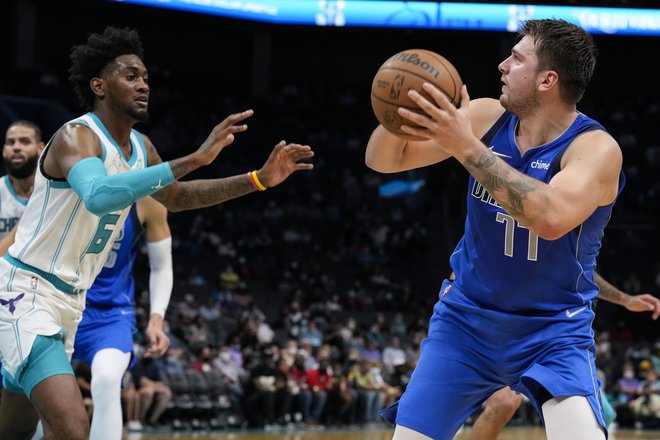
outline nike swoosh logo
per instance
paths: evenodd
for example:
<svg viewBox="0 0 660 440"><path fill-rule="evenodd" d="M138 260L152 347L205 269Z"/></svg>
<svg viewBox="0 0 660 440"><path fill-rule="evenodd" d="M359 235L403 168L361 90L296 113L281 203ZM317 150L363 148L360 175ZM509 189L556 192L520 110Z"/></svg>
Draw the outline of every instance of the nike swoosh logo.
<svg viewBox="0 0 660 440"><path fill-rule="evenodd" d="M494 151L494 146L489 147L489 149L491 152L497 156L502 157L508 158L512 158L512 156L507 155Z"/></svg>
<svg viewBox="0 0 660 440"><path fill-rule="evenodd" d="M571 318L587 309L587 307L586 306L571 312L570 313L567 309L566 312L566 316L569 318Z"/></svg>

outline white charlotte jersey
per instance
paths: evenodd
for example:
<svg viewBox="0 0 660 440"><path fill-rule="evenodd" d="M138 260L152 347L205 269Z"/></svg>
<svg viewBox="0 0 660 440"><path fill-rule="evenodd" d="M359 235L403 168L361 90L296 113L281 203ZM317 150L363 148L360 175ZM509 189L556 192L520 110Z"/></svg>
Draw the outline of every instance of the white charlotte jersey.
<svg viewBox="0 0 660 440"><path fill-rule="evenodd" d="M10 176L6 175L0 178L0 239L4 238L14 227L22 215L29 199L21 199L16 193L11 183Z"/></svg>
<svg viewBox="0 0 660 440"><path fill-rule="evenodd" d="M10 248L5 258L13 265L40 275L60 290L67 293L79 293L88 289L103 266L107 255L129 212L130 207L98 217L87 210L80 198L65 179L55 180L44 175L42 161L48 151L49 143L40 159L35 178L34 190L27 205L18 229L15 243ZM147 161L147 153L141 137L134 129L130 136L132 155L127 161L118 145L98 118L91 112L67 123L81 123L89 127L99 137L103 150L102 159L108 175L113 175L131 170L145 168Z"/></svg>

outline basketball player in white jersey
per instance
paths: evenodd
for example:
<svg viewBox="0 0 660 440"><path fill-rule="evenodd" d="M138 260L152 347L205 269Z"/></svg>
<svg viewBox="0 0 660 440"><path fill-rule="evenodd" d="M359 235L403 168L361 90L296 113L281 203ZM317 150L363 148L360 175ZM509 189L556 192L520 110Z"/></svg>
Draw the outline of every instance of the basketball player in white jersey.
<svg viewBox="0 0 660 440"><path fill-rule="evenodd" d="M296 171L312 169L312 164L300 162L313 156L311 148L305 145L278 143L261 169L232 177L181 182L177 180L197 169L213 162L222 149L232 143L235 135L248 129L242 122L253 114L251 110L231 115L213 129L204 143L195 152L164 164L148 137L132 129L135 123L146 119L149 95L148 72L142 61L142 44L136 31L109 27L101 34L91 34L86 44L73 48L70 76L77 94L88 113L64 125L47 145L39 161L34 189L18 228L15 241L0 264L0 298L5 305L0 308L0 349L6 393L0 405L0 439L30 439L39 418L42 422L46 439L81 440L89 436L89 424L80 393L70 365L74 337L85 303L85 293L104 264L107 254L133 203L150 194L172 211L206 207L279 184Z"/></svg>

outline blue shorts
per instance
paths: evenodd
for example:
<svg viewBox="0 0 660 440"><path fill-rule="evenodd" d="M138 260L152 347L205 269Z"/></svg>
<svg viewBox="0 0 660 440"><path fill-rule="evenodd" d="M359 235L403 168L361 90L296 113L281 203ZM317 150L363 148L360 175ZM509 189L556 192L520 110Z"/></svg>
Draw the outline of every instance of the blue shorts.
<svg viewBox="0 0 660 440"><path fill-rule="evenodd" d="M436 304L430 323L428 337L422 342L421 356L401 400L380 412L389 421L417 431L434 439L451 440L466 418L495 392L505 386L526 395L534 405L542 420L541 406L548 393L553 397L568 396L586 396L600 425L606 430L599 394L600 383L596 377L593 334L591 323L594 316L591 309L532 316L516 315L481 308L462 293L445 281L440 291L452 296L450 301L445 297Z"/></svg>
<svg viewBox="0 0 660 440"><path fill-rule="evenodd" d="M114 348L125 353L133 353L133 335L136 330L134 309L132 307L103 309L88 305L84 311L83 318L79 325L75 340L73 359L82 360L91 366L94 356L103 349ZM135 361L132 355L130 367Z"/></svg>

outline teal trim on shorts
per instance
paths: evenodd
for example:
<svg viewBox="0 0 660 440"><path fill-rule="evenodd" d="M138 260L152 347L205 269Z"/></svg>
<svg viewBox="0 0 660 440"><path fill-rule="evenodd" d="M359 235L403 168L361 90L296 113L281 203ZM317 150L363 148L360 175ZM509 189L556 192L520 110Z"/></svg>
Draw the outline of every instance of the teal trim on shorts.
<svg viewBox="0 0 660 440"><path fill-rule="evenodd" d="M22 389L15 383L13 376L5 370L4 366L1 371L2 371L3 381L3 386L6 390L16 394L24 394Z"/></svg>
<svg viewBox="0 0 660 440"><path fill-rule="evenodd" d="M83 289L78 289L68 284L55 275L24 263L18 259L13 257L8 252L4 257L10 264L18 268L34 273L49 282L59 290L68 294L79 294L85 291Z"/></svg>
<svg viewBox="0 0 660 440"><path fill-rule="evenodd" d="M41 382L46 379L53 376L63 374L75 376L64 347L63 336L59 334L48 336L38 335L35 339L30 353L28 357L23 363L23 367L18 369L20 370L18 383L7 380L9 375L5 376L5 384L11 385L6 388L13 392L17 392L24 393L29 399L33 389ZM21 391L14 391L17 389Z"/></svg>
<svg viewBox="0 0 660 440"><path fill-rule="evenodd" d="M607 398L603 392L601 387L598 393L598 397L600 398L604 416L606 427L609 427L613 423L616 418L616 413Z"/></svg>

